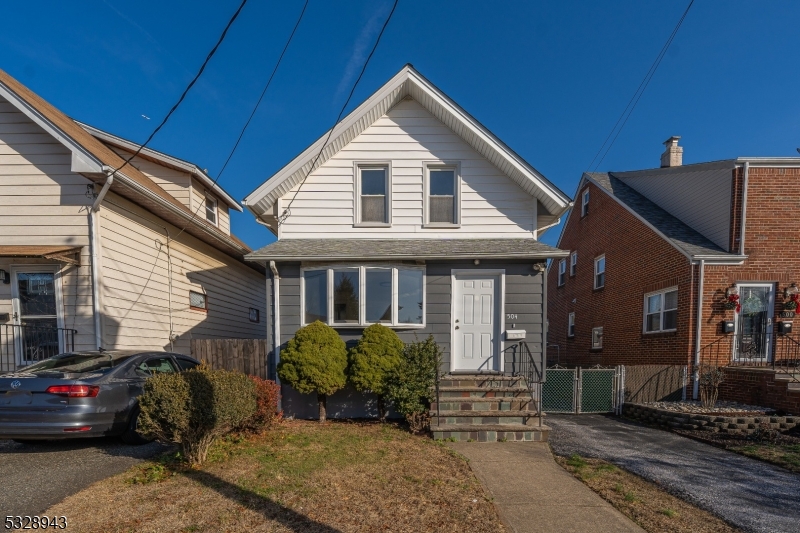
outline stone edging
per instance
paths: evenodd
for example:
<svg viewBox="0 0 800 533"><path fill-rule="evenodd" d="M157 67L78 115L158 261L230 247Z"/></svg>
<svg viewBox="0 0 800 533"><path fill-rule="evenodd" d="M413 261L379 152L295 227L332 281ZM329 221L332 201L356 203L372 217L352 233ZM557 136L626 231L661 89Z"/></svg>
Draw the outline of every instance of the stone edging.
<svg viewBox="0 0 800 533"><path fill-rule="evenodd" d="M623 404L623 415L628 418L673 429L700 430L716 433L739 434L751 434L763 424L767 424L770 429L785 431L800 424L800 417L794 416L773 416L769 415L749 416L737 416L733 417L675 412L639 404Z"/></svg>

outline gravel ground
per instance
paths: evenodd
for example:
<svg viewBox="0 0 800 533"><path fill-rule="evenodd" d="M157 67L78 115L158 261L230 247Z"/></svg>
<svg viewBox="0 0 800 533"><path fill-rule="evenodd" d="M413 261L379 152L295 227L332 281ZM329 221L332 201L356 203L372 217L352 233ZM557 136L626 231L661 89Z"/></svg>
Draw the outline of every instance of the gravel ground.
<svg viewBox="0 0 800 533"><path fill-rule="evenodd" d="M774 466L661 430L647 427L624 419L601 415L552 415L547 418L547 425L551 427L550 443L555 453L568 456L575 453L607 460L662 486L670 492L713 513L745 531L771 533L800 531L800 476Z"/></svg>
<svg viewBox="0 0 800 533"><path fill-rule="evenodd" d="M28 516L41 513L49 507L95 482L123 471L140 461L167 450L165 446L155 443L139 446L126 445L114 438L99 438L22 444L7 440L0 440L0 518L9 515Z"/></svg>

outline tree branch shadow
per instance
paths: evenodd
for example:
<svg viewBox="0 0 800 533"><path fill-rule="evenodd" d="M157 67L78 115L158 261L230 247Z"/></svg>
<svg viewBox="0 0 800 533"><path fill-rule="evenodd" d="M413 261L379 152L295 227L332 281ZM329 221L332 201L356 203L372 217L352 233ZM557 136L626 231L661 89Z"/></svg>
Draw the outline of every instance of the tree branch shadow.
<svg viewBox="0 0 800 533"><path fill-rule="evenodd" d="M212 474L202 471L185 471L185 476L215 491L222 496L247 508L261 513L265 519L274 521L298 533L341 533L339 530L309 518L268 498L224 480Z"/></svg>

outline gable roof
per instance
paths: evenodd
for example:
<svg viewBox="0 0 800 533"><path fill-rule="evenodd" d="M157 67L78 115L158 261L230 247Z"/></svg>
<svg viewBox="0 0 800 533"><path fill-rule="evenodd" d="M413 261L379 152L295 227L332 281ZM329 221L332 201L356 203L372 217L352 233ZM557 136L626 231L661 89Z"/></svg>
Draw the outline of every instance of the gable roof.
<svg viewBox="0 0 800 533"><path fill-rule="evenodd" d="M280 214L272 211L278 199L286 194L306 176L321 166L346 145L407 96L411 97L515 182L525 191L539 200L544 207L556 218L565 212L570 206L570 198L457 104L414 69L412 65L407 64L392 78L333 128L329 143L325 145L330 130L245 198L242 203L258 217L270 218ZM312 168L315 159L323 145L325 147L316 165Z"/></svg>
<svg viewBox="0 0 800 533"><path fill-rule="evenodd" d="M88 132L76 122L29 89L0 68L0 97L4 98L60 142L72 152L72 171L79 173L95 183L104 184L110 172L122 166L125 159ZM114 173L115 178L110 190L138 204L177 227L186 227L186 232L222 251L239 259L252 250L248 246L209 223L202 217L195 217L192 211L132 165L126 165L123 169Z"/></svg>
<svg viewBox="0 0 800 533"><path fill-rule="evenodd" d="M591 182L616 200L624 207L690 259L699 259L727 261L741 261L744 257L737 254L727 252L677 218L666 211L626 184L613 173L593 173L584 173L579 190L584 180Z"/></svg>
<svg viewBox="0 0 800 533"><path fill-rule="evenodd" d="M205 172L194 163L145 147L140 152L138 156L166 167L190 174L218 195L222 201L230 207L240 212L244 211L240 204ZM96 138L107 144L114 146L132 153L139 149L141 145L76 120L75 122Z"/></svg>

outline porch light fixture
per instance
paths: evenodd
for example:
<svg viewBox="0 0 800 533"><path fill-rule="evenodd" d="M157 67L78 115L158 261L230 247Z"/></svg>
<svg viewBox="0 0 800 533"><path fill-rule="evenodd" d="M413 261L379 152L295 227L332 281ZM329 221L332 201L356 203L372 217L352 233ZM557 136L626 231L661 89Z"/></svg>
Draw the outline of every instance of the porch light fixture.
<svg viewBox="0 0 800 533"><path fill-rule="evenodd" d="M739 295L739 291L738 287L734 286L730 287L726 290L726 296L729 297L733 295Z"/></svg>
<svg viewBox="0 0 800 533"><path fill-rule="evenodd" d="M0 269L0 281L4 284L10 284L10 276L8 272L2 269Z"/></svg>
<svg viewBox="0 0 800 533"><path fill-rule="evenodd" d="M796 283L792 282L791 286L785 288L784 291L784 296L786 299L790 299L792 295L798 294L800 291L797 286Z"/></svg>

